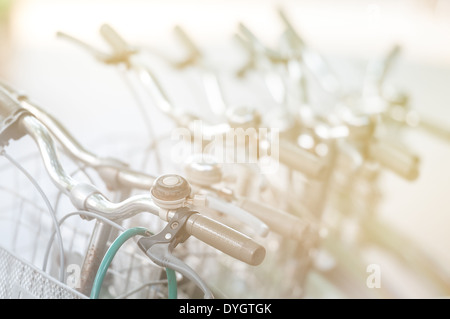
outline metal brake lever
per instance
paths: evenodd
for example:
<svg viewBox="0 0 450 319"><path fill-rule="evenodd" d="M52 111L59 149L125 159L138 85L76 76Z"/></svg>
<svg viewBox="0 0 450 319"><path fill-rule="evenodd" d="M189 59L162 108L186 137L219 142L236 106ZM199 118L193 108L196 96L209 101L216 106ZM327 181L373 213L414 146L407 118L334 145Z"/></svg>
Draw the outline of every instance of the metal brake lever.
<svg viewBox="0 0 450 319"><path fill-rule="evenodd" d="M283 63L287 60L283 56L276 51L264 45L248 27L240 22L238 26L240 34L249 44L253 49L254 52L265 56L273 63Z"/></svg>
<svg viewBox="0 0 450 319"><path fill-rule="evenodd" d="M73 42L85 48L101 62L110 65L125 65L128 71L132 71L140 83L155 101L157 105L158 109L180 126L185 126L198 117L181 109L176 107L169 98L156 77L144 63L130 58L134 55L140 52L139 48L130 45L110 26L105 24L100 27L100 33L112 49L112 53L105 53L98 50L86 43L62 32L58 32L57 35Z"/></svg>
<svg viewBox="0 0 450 319"><path fill-rule="evenodd" d="M289 20L284 12L280 7L278 10L278 14L283 23L286 28L294 38L297 45L303 48L304 46L305 48L306 44L304 41L296 31L292 24Z"/></svg>
<svg viewBox="0 0 450 319"><path fill-rule="evenodd" d="M383 88L387 75L391 70L395 61L401 53L401 49L400 45L396 44L389 51L386 56L380 59L372 61L368 63L367 67L364 81L363 94L376 94L383 95Z"/></svg>
<svg viewBox="0 0 450 319"><path fill-rule="evenodd" d="M127 44L123 38L108 24L103 24L100 29L100 33L112 49L112 53L106 53L99 50L87 43L70 35L60 31L57 32L57 36L63 38L72 42L84 48L89 52L97 59L102 62L106 64L118 64L123 63L129 65L129 61L130 57L139 51L128 44Z"/></svg>
<svg viewBox="0 0 450 319"><path fill-rule="evenodd" d="M187 50L188 52L187 57L181 61L172 63L176 68L181 69L194 64L198 63L203 57L203 55L200 50L197 46L184 30L184 29L177 25L174 29L174 31L177 37Z"/></svg>
<svg viewBox="0 0 450 319"><path fill-rule="evenodd" d="M246 51L248 55L248 60L236 73L238 77L243 78L250 70L257 70L262 73L264 82L268 89L270 94L277 104L284 105L287 103L288 96L287 91L288 90L286 81L284 75L280 73L276 68L280 65L287 69L289 62L292 66L292 60L283 52L276 51L267 47L241 22L239 25L239 33L234 35L240 44Z"/></svg>
<svg viewBox="0 0 450 319"><path fill-rule="evenodd" d="M187 57L181 61L172 63L173 66L178 69L182 69L191 66L197 65L201 71L202 83L212 112L216 115L222 116L225 112L227 107L217 71L206 63L204 55L188 34L181 26L177 25L174 29L176 35L187 50L188 52Z"/></svg>
<svg viewBox="0 0 450 319"><path fill-rule="evenodd" d="M314 227L314 223L308 220L291 215L280 210L258 202L246 197L238 196L230 189L220 184L223 179L222 171L219 164L212 161L212 157L209 161L202 157L205 161L200 161L200 157L185 166L185 172L188 178L192 183L194 193L205 194L205 198L206 206L210 208L215 209L225 214L231 215L241 220L252 227L260 236L266 236L270 230L292 239L299 240L303 239L307 229ZM305 211L304 217L309 214Z"/></svg>
<svg viewBox="0 0 450 319"><path fill-rule="evenodd" d="M138 240L138 245L153 262L162 267L166 267L174 270L185 276L196 284L204 293L204 299L210 299L214 298L213 294L206 284L195 271L181 260L173 255L172 252L178 244L185 242L190 236L186 230L186 224L189 217L197 212L185 207L183 207L176 210L169 222L163 230L157 234L150 237L145 237Z"/></svg>
<svg viewBox="0 0 450 319"><path fill-rule="evenodd" d="M325 60L322 55L310 49L289 20L287 16L282 9L278 9L278 14L286 29L286 35L290 41L288 41L292 47L293 50L297 50L303 62L313 73L315 77L319 80L322 87L328 92L334 95L341 95L342 93L339 81L336 75Z"/></svg>
<svg viewBox="0 0 450 319"><path fill-rule="evenodd" d="M128 59L129 56L138 53L138 49L128 44L125 40L111 25L107 24L103 24L100 28L100 33L111 48L116 56L121 57Z"/></svg>
<svg viewBox="0 0 450 319"><path fill-rule="evenodd" d="M238 34L235 34L234 37L238 43L245 51L248 55L247 61L236 71L236 76L239 78L244 78L247 73L252 70L256 68L256 64L255 62L256 58L256 54L255 50L242 35Z"/></svg>

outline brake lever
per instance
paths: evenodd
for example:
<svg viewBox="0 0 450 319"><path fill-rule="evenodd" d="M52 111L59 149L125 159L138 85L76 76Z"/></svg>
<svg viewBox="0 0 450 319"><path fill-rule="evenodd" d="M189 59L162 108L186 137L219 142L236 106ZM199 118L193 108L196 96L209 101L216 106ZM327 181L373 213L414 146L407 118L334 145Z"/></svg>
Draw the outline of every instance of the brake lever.
<svg viewBox="0 0 450 319"><path fill-rule="evenodd" d="M138 245L153 262L162 267L167 267L180 273L195 283L204 293L204 299L210 299L214 298L213 294L206 284L194 270L181 260L173 255L172 253L178 244L183 243L190 237L186 230L186 224L189 217L197 212L185 207L181 207L175 211L173 216L163 230L157 234L150 237L144 237L138 240Z"/></svg>
<svg viewBox="0 0 450 319"><path fill-rule="evenodd" d="M186 67L194 64L199 63L199 61L203 59L203 55L200 50L190 37L184 30L182 27L177 25L174 29L175 34L180 41L184 46L187 49L188 53L186 58L178 62L174 62L171 64L178 69L182 69Z"/></svg>
<svg viewBox="0 0 450 319"><path fill-rule="evenodd" d="M130 67L130 57L139 51L128 44L127 44L123 38L108 24L105 24L100 27L100 33L105 40L111 48L113 52L106 53L83 41L64 32L58 31L56 36L63 38L72 42L82 47L92 54L96 59L103 63L108 64L124 64Z"/></svg>
<svg viewBox="0 0 450 319"><path fill-rule="evenodd" d="M173 66L177 69L183 69L187 67L197 65L201 71L202 80L202 84L208 100L210 108L215 115L222 116L225 112L227 107L217 71L206 63L204 55L188 34L181 26L177 25L174 29L176 36L188 51L187 57L181 61L172 63Z"/></svg>
<svg viewBox="0 0 450 319"><path fill-rule="evenodd" d="M271 62L276 63L282 63L286 61L286 59L276 51L264 45L260 39L243 23L241 22L238 27L240 33L239 35L248 42L251 47L253 47L253 52L267 57Z"/></svg>
<svg viewBox="0 0 450 319"><path fill-rule="evenodd" d="M290 40L289 42L292 47L292 49L297 51L306 67L311 70L319 81L321 85L328 93L339 96L342 96L342 88L336 75L330 67L322 55L310 49L289 20L284 11L280 8L278 11L279 16L286 29L287 35Z"/></svg>
<svg viewBox="0 0 450 319"><path fill-rule="evenodd" d="M306 218L309 213L305 211L301 219L293 215L243 196L238 196L230 189L222 185L223 175L221 168L217 163L211 161L214 159L205 160L202 156L203 162L199 159L189 162L185 167L185 172L188 179L192 184L194 194L204 194L205 200L205 206L233 216L249 225L261 236L267 236L269 231L274 231L286 237L301 241L307 232L305 229L314 228L314 223Z"/></svg>

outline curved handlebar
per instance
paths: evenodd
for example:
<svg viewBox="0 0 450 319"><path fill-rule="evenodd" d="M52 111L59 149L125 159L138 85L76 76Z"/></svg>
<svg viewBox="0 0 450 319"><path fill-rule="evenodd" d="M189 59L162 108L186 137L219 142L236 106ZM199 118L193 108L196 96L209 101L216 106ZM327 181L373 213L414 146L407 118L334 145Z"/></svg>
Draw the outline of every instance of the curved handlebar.
<svg viewBox="0 0 450 319"><path fill-rule="evenodd" d="M160 209L152 200L150 195L136 195L118 203L111 202L92 185L78 182L65 172L59 161L55 146L52 138L46 127L37 119L31 115L20 118L20 124L26 133L34 139L40 151L45 167L56 186L68 196L77 208L95 212L111 219L123 219L142 212L149 212L156 215L160 215ZM265 248L247 236L214 220L196 213L189 218L187 229L188 233L217 249L237 259L252 265L260 264L265 256ZM168 211L168 217L172 213Z"/></svg>
<svg viewBox="0 0 450 319"><path fill-rule="evenodd" d="M0 146L4 146L8 143L10 139L17 139L23 136L24 132L19 129L17 125L19 117L26 111L21 107L19 102L12 96L7 88L0 86Z"/></svg>

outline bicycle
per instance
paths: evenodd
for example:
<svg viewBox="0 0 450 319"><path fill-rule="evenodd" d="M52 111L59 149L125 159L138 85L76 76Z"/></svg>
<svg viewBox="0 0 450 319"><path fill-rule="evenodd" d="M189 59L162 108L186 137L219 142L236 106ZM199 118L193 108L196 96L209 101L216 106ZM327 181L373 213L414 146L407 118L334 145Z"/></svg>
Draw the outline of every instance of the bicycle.
<svg viewBox="0 0 450 319"><path fill-rule="evenodd" d="M310 135L310 148L326 142L332 155L337 146L329 145L333 139L338 140L344 138L357 149L350 150L347 145L340 149L342 160L332 163L333 183L328 191L331 195L331 211L326 214L332 224L323 243L325 252L334 256L336 268L348 261L350 273L355 271L357 260L354 256L375 249L391 256L393 260L409 268L414 268L416 275L427 278L426 286L432 282L431 292L435 289L438 296L446 296L449 292L449 274L425 251L413 248L414 242L378 219L375 213L380 194L376 184L384 168L409 181L415 180L418 175L419 158L398 141L389 141L382 137L389 134L400 135L405 127L416 127L420 121L416 112L408 108L408 98L404 95L393 94L383 85L393 62L400 52L400 46L394 46L385 58L369 63L361 96L348 95L338 89L339 85L333 85L334 90L326 90L336 97L338 104L333 110L333 114L344 115L341 119L321 115L318 111L300 112L300 125L304 127L300 134ZM244 25L240 26L247 38L242 41L249 52L250 60L237 74L242 77L244 69L247 73L252 67L266 76L267 72L266 64L259 68L254 64L257 59L265 59L271 63L287 65L293 61L302 67L314 70L323 88L327 88L327 80L331 79L334 84L336 78L322 58L309 49L283 13L279 13L286 29L286 40L290 48L283 59L274 59L273 50L267 49L261 43ZM422 129L444 139L448 136L448 130L424 118ZM358 229L357 235L346 244L343 238L348 238L345 233L347 222ZM338 271L336 276L332 270L325 270L345 287L347 283L338 276L346 275ZM402 296L394 287L390 292L390 286L386 296ZM321 205L311 208L320 215ZM305 85L300 85L297 89L301 90L305 97ZM364 280L363 276L357 279L364 289ZM336 242L342 242L342 248L348 250L348 253L337 246ZM361 274L365 265L360 265ZM320 131L316 125L323 125ZM316 65L307 62L317 61ZM310 114L318 113L314 118ZM303 101L303 105L307 105L307 101ZM303 76L306 71L300 72Z"/></svg>
<svg viewBox="0 0 450 319"><path fill-rule="evenodd" d="M178 175L163 175L155 180L150 194L129 195L129 190L119 191L120 201L110 201L99 188L92 183L73 178L63 167L56 151L53 134L73 160L82 162L94 169L108 168L116 173L134 172L116 160L99 158L83 149L58 123L42 110L36 111L27 97L9 88L1 87L2 127L1 134L2 154L30 178L35 186L40 187L28 172L5 151L6 145L27 135L34 140L40 152L43 164L53 184L67 198L77 214L88 220L95 219L96 223L91 231L86 233L91 236L89 243L80 246L85 252L67 251L63 250L63 240L60 225L69 215L64 216L58 222L53 207L47 199L48 209L52 212L54 229L57 234L60 250L55 252L53 258L58 257L59 263L50 263L59 269L59 289L78 297L86 296L92 290L91 297L99 296L102 279L106 273L98 274L96 268L107 269L108 264L102 259L105 254L111 259L126 239L136 236L142 236L137 242L139 247L157 266L142 270L144 259L135 248L127 251L131 264L121 269L109 279L116 290L120 287L121 281L125 280L125 288L132 291L115 291L115 296L127 296L131 294L142 293L148 289L157 297L161 294L178 295L173 290L180 279L168 270L173 269L189 282L193 283L209 298L213 297L212 292L196 272L172 253L175 247L186 240L191 235L232 256L254 265L260 264L265 256L265 249L247 236L198 213L188 198L190 194L190 186L184 178ZM117 224L131 222L133 218L142 213L150 213L164 219L168 222L161 232L149 237L152 231L147 228L125 228ZM65 282L65 260L65 259L85 257L80 272L79 292L72 290ZM168 282L161 279L161 266L166 268L170 291L153 291L155 285L164 285ZM51 278L45 272L47 259L51 257L47 249L42 270L34 269L44 281L42 289ZM53 127L47 128L30 109L34 110L46 119L52 121ZM119 244L114 241L110 248L115 247L116 251L106 251L108 241L117 236ZM142 221L146 224L158 227L160 223L151 223L147 216ZM118 228L125 234L125 238L117 235L114 228ZM173 206L173 196L184 196ZM150 274L158 279L147 282L146 277ZM126 263L125 256L113 258ZM37 248L39 242L36 238L32 239ZM34 286L28 293L37 293ZM133 273L143 277L135 280ZM5 291L6 297L15 292ZM59 200L54 206L59 209ZM106 297L113 291L109 290ZM19 287L25 290L29 287ZM140 263L134 267L133 263ZM20 280L16 284L21 285ZM73 237L72 242L77 240Z"/></svg>
<svg viewBox="0 0 450 319"><path fill-rule="evenodd" d="M418 265L412 279L425 278L436 286L429 289L439 296L449 294L448 275L420 250L403 250L412 244L394 229L380 223L375 212L378 198L377 180L385 170L397 173L402 178L413 180L417 177L419 160L415 154L377 135L383 129L402 131L412 113L403 97L394 99L381 89L392 56L398 53L397 48L375 70L375 74L367 74L367 92L380 101L382 108L366 110L359 95L348 95L341 90L338 79L331 73L322 57L308 47L294 29L285 15L280 12L287 31L282 35L282 49L269 49L242 23L238 39L249 52L250 60L236 73L242 80L247 71L261 72L275 103L273 109L230 107L226 103L216 74L202 64L200 50L179 26L175 29L189 49L190 55L180 63L168 62L179 71L188 66L198 67L200 73L206 75L205 94L216 99L210 100L215 119L210 121L175 105L150 68L133 59L141 50L130 45L108 25L101 27L101 34L111 46L113 52L106 54L66 34L58 34L77 42L94 54L99 61L108 65L122 66L136 76L139 85L153 97L158 110L172 120L175 127L185 128L195 134L195 121L201 121L208 136L224 136L229 129L244 128L276 127L280 132L279 157L283 172L272 179L258 178L257 165L234 165L227 171L214 160L212 149L200 148L201 157L194 156L188 163L175 163L176 170L182 168L186 183L191 187L191 198L177 198L170 208L186 201L201 209L203 213L237 230L259 238L269 252L258 268L235 263L201 245L189 246L182 255L193 269L207 278L207 286L214 287L214 294L243 297L256 296L281 298L337 296L342 297L403 297L394 281L383 281L382 290L368 290L366 268L371 259L367 254L375 249L382 254L392 254L393 260L409 267ZM9 93L17 96L23 108L35 116L48 128L71 158L81 163L76 172L93 169L107 189L121 200L128 199L132 192L149 191L158 177L131 168L117 160L100 158L84 149L58 122L39 107L10 89ZM315 109L307 89L309 82L305 75L313 73L322 88L340 103L330 114L322 114ZM133 286L139 291L161 284L170 286L160 270L154 284L145 284L139 277ZM149 129L150 145L145 151L159 157L161 140ZM256 139L259 146L271 148L274 139ZM443 137L447 136L447 130L425 123L425 128L431 127ZM183 286L186 296L199 296L191 288ZM146 105L137 99L138 105L147 119ZM197 279L197 286L209 297L203 282ZM348 226L356 228L357 234L349 237ZM158 196L152 196L154 202L164 205L165 200L158 201ZM197 250L195 256L188 256L189 248ZM130 296L137 293L132 289L121 296ZM161 221L155 220L155 230L160 230ZM104 255L106 246L102 243L100 255ZM121 295L110 288L115 296Z"/></svg>
<svg viewBox="0 0 450 319"><path fill-rule="evenodd" d="M346 107L336 110L344 116L341 120L342 124L334 124L335 119L322 119L320 115L315 119L301 119L300 124L306 132L311 135L315 145L326 144L328 151L323 167L329 167L331 179L335 171L342 173L343 168L333 167L338 164L336 157L344 155L360 166L355 175L364 180L360 182L351 181L351 185L355 185L375 182L382 169L386 169L407 180L417 179L419 160L417 156L400 144L390 141L383 137L385 127L391 128L389 119L384 116L392 117L392 108L402 104L396 101L387 100L388 109L361 110ZM360 239L363 246L355 249L362 251L367 250L364 243L368 243L369 247L378 247L409 267L416 268L417 274L426 278L435 285L439 295L448 295L449 280L448 276L432 258L419 249L409 249L407 253L401 251L412 244L409 239L403 237L394 230L380 223L375 217L372 206L366 204L359 211L367 211L362 217L358 216L353 217L361 228L361 236L366 239ZM273 50L262 49L255 36L241 24L240 29L255 45L253 53L258 52L265 55L275 63L290 63L291 59L297 60L298 56L291 54L300 47L306 65L314 70L323 88L337 96L337 100L345 101L349 98L340 90L335 77L326 67L326 63L307 48L282 12L279 13L287 28L287 38L294 51L289 51L287 58ZM400 49L396 46L376 68L374 74L367 74L370 83L364 89L366 94L371 91L370 84L375 88L371 90L382 100L386 98L384 92L381 88L392 61ZM325 177L325 182L321 181L317 184L313 179L311 191L308 188L303 203L320 218L325 205L319 202L324 199L327 191L334 192L328 185ZM236 115L230 112L228 117L229 125L242 125L242 127L253 127L258 125L257 121L258 115L244 112ZM186 61L194 61L199 51L185 33L182 38L188 43L188 47L194 48ZM431 132L439 132L439 135L445 137L449 132L432 123L425 121L424 129L435 127ZM342 257L343 252L334 245L330 249L337 250L339 260L356 260L350 256ZM297 207L304 207L297 202L291 204L291 209L304 218L305 212L298 212ZM309 166L306 170L297 170L312 177L316 171ZM321 194L316 199L308 202L308 196L311 192ZM294 161L282 163L297 169L299 164ZM294 78L304 90L304 81ZM355 190L337 186L351 194ZM342 143L332 141L343 138L349 139ZM382 120L377 121L374 115L382 116ZM366 202L372 204L376 203L376 198ZM377 162L379 167L372 168L373 162ZM387 291L387 295L396 294L395 288L393 292ZM299 150L290 147L289 151L294 152ZM281 148L280 153L290 153ZM294 128L294 134L302 134ZM369 112L369 116L364 116L364 111ZM358 278L360 283L364 283L363 278ZM337 151L343 154L336 155L332 154ZM387 236L389 240L384 239L381 234ZM181 124L180 118L174 120ZM343 209L353 211L347 206ZM336 238L330 234L331 241ZM321 62L313 65L312 61ZM332 226L329 232L334 232ZM328 132L323 130L328 127ZM341 225L346 225L344 220ZM338 134L333 136L334 131ZM371 145L366 148L365 144ZM294 188L290 185L288 189Z"/></svg>

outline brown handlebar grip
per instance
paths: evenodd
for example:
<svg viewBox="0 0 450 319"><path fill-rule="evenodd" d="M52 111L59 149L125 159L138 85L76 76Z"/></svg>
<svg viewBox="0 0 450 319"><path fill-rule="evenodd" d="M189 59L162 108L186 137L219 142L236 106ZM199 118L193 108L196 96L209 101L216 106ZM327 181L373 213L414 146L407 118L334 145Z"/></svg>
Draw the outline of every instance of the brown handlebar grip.
<svg viewBox="0 0 450 319"><path fill-rule="evenodd" d="M187 232L191 235L211 246L223 252L228 255L246 263L255 266L261 264L265 257L266 252L265 248L249 237L227 226L217 222L205 216L196 213L189 218L186 225Z"/></svg>
<svg viewBox="0 0 450 319"><path fill-rule="evenodd" d="M305 232L312 224L306 220L267 205L250 199L242 198L239 203L239 206L252 214L268 225L270 230L289 238L297 240L301 240L304 239Z"/></svg>
<svg viewBox="0 0 450 319"><path fill-rule="evenodd" d="M326 171L326 167L325 162L321 158L316 155L305 150L293 143L288 141L280 140L279 143L279 158L280 162L291 168L304 174L309 177L317 179L323 178Z"/></svg>
<svg viewBox="0 0 450 319"><path fill-rule="evenodd" d="M371 156L378 162L383 166L389 169L407 180L414 180L418 177L419 173L419 165L420 161L417 155L411 153L411 151L401 146L394 144L391 142L378 140L371 146L370 151Z"/></svg>

